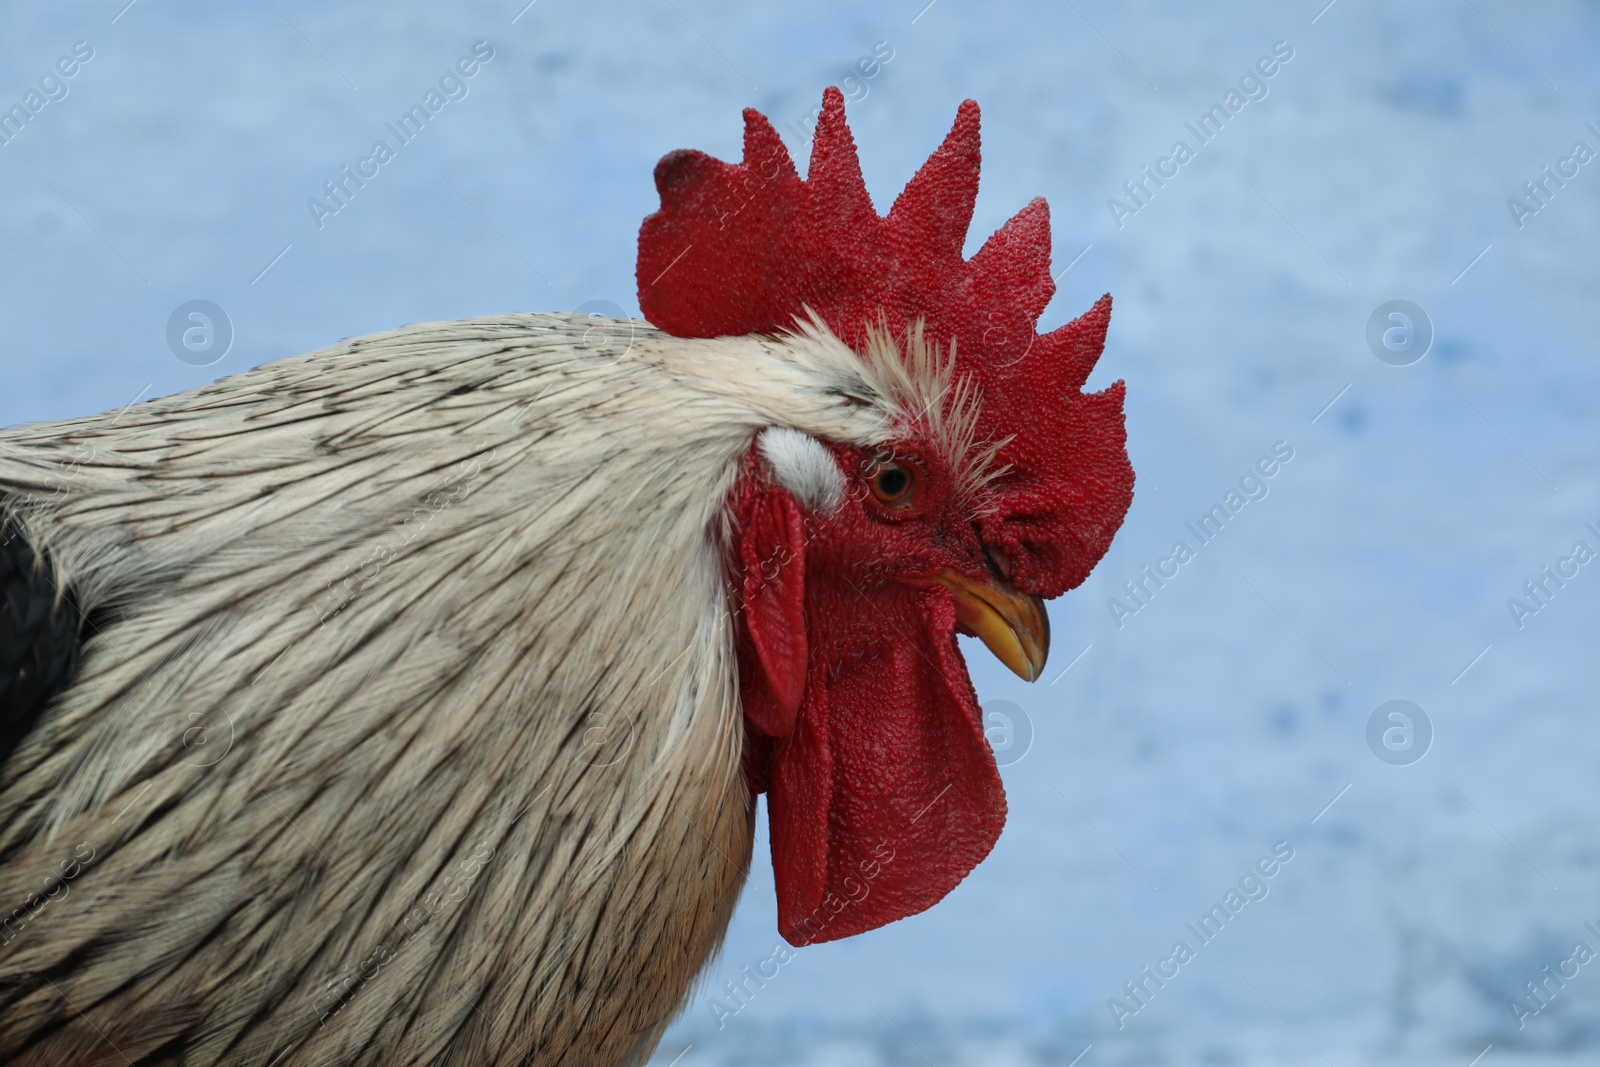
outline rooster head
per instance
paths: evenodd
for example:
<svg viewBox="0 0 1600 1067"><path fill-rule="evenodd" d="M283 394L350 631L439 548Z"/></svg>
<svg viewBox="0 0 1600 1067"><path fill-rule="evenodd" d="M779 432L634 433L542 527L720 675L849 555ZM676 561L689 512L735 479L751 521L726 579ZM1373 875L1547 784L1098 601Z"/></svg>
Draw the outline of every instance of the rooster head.
<svg viewBox="0 0 1600 1067"><path fill-rule="evenodd" d="M1050 297L1048 208L1037 198L992 235L971 259L962 257L979 175L979 111L973 100L962 103L952 130L883 217L869 201L838 88L829 88L815 132L807 178L802 180L773 126L758 111L745 110L744 160L732 165L692 150L670 153L655 168L662 205L641 227L638 264L639 303L650 323L682 338L758 334L835 338L851 348L897 398L900 417L885 439L867 444L818 440L792 428L770 427L758 433L730 502L730 554L748 783L767 794L781 934L796 946L842 938L920 912L947 895L990 851L1005 822L1005 795L955 634L977 635L1013 672L1037 679L1049 645L1044 601L1080 584L1106 551L1132 500L1133 474L1125 449L1122 382L1094 394L1080 391L1103 348L1111 308L1108 295L1075 321L1040 336L1034 326Z"/></svg>

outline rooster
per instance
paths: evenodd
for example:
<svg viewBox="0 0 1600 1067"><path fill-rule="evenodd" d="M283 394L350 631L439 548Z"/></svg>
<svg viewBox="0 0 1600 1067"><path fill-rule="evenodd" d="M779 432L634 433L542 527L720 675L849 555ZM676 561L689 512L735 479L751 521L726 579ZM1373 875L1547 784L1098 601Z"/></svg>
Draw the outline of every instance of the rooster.
<svg viewBox="0 0 1600 1067"><path fill-rule="evenodd" d="M722 938L750 864L757 793L767 793L780 934L796 947L851 936L930 908L986 856L1003 827L1006 800L955 634L975 635L1022 678L1037 678L1049 644L1044 602L1081 583L1106 550L1132 499L1120 384L1081 392L1106 338L1110 297L1053 333L1033 329L1052 293L1047 207L1036 199L964 260L979 171L979 110L972 101L884 218L869 202L838 89L826 91L804 180L767 119L747 109L741 164L675 151L655 168L661 208L642 223L637 272L644 323L529 313L417 326L349 341L115 413L4 431L0 444L0 1060L23 1065L641 1064Z"/></svg>

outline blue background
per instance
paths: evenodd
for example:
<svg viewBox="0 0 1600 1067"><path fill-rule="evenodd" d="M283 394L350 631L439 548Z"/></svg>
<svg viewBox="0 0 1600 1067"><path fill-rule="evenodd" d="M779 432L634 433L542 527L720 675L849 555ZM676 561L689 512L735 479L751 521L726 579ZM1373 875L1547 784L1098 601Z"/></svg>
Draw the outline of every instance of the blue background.
<svg viewBox="0 0 1600 1067"><path fill-rule="evenodd" d="M641 2L352 3L111 1L7 6L0 15L0 107L17 103L78 40L95 54L0 152L0 423L55 419L121 406L349 337L411 322L609 302L633 314L637 222L656 206L651 167L680 146L737 159L744 105L771 115L798 156L820 94L882 43L894 58L846 88L868 187L884 210L971 95L984 107L984 175L970 249L1035 194L1052 203L1059 290L1041 326L1064 323L1109 289L1117 303L1096 386L1124 378L1138 496L1112 551L1084 586L1051 606L1056 648L1043 681L1025 686L972 646L973 673L1006 765L1011 821L992 857L931 912L847 941L803 950L741 1004L721 984L770 956L778 935L765 839L724 953L657 1055L657 1064L1242 1064L1590 1064L1600 1043L1600 960L1539 1004L1524 990L1600 927L1600 730L1594 725L1600 562L1586 565L1519 626L1507 603L1582 540L1598 551L1596 346L1600 162L1590 162L1519 225L1507 201L1582 142L1600 152L1600 18L1593 5L1476 0L1197 5L1076 0L1056 5ZM495 58L320 229L307 205L481 39ZM213 367L190 366L167 348L167 318L190 299L214 300L232 320L233 348ZM1393 298L1420 305L1435 337L1421 361L1394 367L1367 345L1368 317ZM1421 761L1393 766L1368 747L1368 718L1393 698L1420 706L1434 737ZM1185 931L1279 841L1294 855L1208 945ZM1185 530L1280 441L1294 457L1204 546ZM1185 130L1278 43L1294 54L1207 145ZM1196 554L1134 614L1116 619L1107 602L1183 539ZM1131 216L1107 205L1182 138L1196 154ZM1182 938L1196 955L1131 1015L1109 1003Z"/></svg>

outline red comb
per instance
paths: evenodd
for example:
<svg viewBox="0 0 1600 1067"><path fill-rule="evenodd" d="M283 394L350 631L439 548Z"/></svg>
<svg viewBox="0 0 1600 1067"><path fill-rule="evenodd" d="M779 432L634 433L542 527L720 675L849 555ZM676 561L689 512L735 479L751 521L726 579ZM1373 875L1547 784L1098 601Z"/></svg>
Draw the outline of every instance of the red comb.
<svg viewBox="0 0 1600 1067"><path fill-rule="evenodd" d="M961 103L952 131L899 195L886 218L877 215L866 190L838 88L829 87L816 128L807 180L801 179L771 122L754 109L745 109L744 162L731 165L690 149L669 153L654 170L662 205L641 226L637 272L640 308L651 323L676 336L701 337L782 332L810 306L842 341L858 349L882 314L895 329L922 317L927 338L943 346L956 342L958 372L976 376L983 389L981 434L991 440L1012 438L997 457L1012 470L996 484L998 507L978 520L985 544L1002 557L1012 583L1048 598L1080 584L1103 554L1132 500L1133 473L1125 451L1121 381L1096 395L1079 392L1103 349L1111 300L1106 295L1084 316L1043 336L1034 327L1055 289L1049 270L1049 220L1044 199L1035 199L997 231L969 261L961 255L976 199L979 170L979 110L974 100Z"/></svg>

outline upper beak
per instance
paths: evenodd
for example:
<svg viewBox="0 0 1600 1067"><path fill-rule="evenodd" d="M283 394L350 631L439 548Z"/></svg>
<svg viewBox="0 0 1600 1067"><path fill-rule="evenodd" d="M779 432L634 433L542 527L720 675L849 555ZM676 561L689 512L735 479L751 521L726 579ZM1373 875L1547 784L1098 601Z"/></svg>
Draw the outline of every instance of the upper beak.
<svg viewBox="0 0 1600 1067"><path fill-rule="evenodd" d="M1048 654L1050 624L1041 597L1022 593L1002 584L974 581L948 569L930 576L954 594L958 622L981 640L1000 661L1024 680L1031 682L1040 676Z"/></svg>

